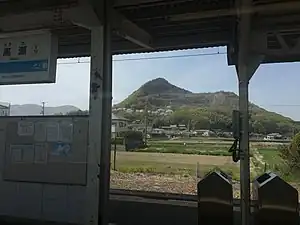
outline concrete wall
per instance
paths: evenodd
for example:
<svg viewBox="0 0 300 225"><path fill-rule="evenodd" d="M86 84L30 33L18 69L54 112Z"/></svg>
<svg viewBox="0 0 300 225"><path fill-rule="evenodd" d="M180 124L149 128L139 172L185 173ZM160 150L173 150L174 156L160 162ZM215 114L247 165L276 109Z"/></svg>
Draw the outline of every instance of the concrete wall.
<svg viewBox="0 0 300 225"><path fill-rule="evenodd" d="M78 174L72 165L69 169L74 169L73 173L68 173L71 178L65 184L59 183L55 183L56 178L61 176L60 171L51 172L51 170L47 170L47 174L42 175L40 183L38 180L30 180L30 176L23 182L16 181L17 177L12 177L8 180L7 174L4 173L4 169L7 168L7 148L8 144L7 133L7 125L22 119L19 117L8 117L0 119L0 200L0 216L7 216L30 219L49 221L83 224L84 219L85 197L86 188L84 184L79 185L73 182L78 178ZM87 152L87 117L74 117L70 119L74 122L74 133L77 128L80 139L84 144L81 148L76 150L80 152ZM29 121L38 119L40 121L49 120L61 120L61 117L25 117L21 118ZM77 160L77 164L86 164L86 154L80 154L82 159ZM26 142L30 139L24 139L24 141L12 140L9 142ZM33 169L37 166L42 166L33 164L28 165ZM61 162L67 165L72 164L70 160L67 162ZM41 165L46 168L48 161ZM86 168L84 165L81 169Z"/></svg>

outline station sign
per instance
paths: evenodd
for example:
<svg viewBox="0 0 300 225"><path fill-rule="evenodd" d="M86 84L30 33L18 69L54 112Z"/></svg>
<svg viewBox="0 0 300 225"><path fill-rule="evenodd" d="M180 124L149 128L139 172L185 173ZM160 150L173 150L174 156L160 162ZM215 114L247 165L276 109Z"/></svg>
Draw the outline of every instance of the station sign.
<svg viewBox="0 0 300 225"><path fill-rule="evenodd" d="M47 83L55 83L56 77L56 72L58 48L57 38L52 35L49 31L33 31L29 32L0 34L0 85L28 84Z"/></svg>

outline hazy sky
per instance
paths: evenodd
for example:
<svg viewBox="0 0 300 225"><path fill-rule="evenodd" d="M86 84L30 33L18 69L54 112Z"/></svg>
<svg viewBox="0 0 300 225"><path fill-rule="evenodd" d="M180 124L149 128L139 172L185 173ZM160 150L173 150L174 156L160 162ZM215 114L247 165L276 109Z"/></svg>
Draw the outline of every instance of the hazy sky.
<svg viewBox="0 0 300 225"><path fill-rule="evenodd" d="M195 57L144 60L134 61L125 59L132 59L148 57L173 56L206 53L226 52L226 48L210 48L212 49L193 50L172 52L126 55L114 57L113 70L113 100L115 103L122 100L141 85L147 81L159 77L166 78L169 82L194 92L212 92L221 90L237 92L237 77L234 67L227 66L227 58L226 54L210 55ZM82 109L88 109L89 67L89 63L76 63L78 59L72 59L68 60L60 60L57 71L57 82L53 84L30 85L14 86L6 86L0 87L0 100L6 102L10 102L13 104L25 104L30 103L41 104L42 100L46 102L47 106L55 106L68 104L76 106ZM285 64L276 64L262 65L258 70L250 82L250 100L256 104L269 110L274 111L293 118L300 121L300 102L298 85L300 82L300 77L298 73L300 70L300 63L287 63ZM88 62L89 58L80 59L81 62Z"/></svg>

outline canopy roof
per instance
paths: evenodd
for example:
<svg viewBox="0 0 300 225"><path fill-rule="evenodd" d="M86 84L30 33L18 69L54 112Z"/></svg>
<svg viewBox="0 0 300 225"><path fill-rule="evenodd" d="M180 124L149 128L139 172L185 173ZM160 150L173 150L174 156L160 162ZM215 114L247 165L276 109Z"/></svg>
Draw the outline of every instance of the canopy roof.
<svg viewBox="0 0 300 225"><path fill-rule="evenodd" d="M112 45L114 54L122 54L168 50L172 50L221 46L227 46L230 50L236 46L237 4L236 0L114 0L114 32ZM35 0L0 0L0 31L5 32L17 31L23 29L44 28L51 29L59 38L59 57L71 57L90 56L90 30L76 25L68 20L68 10L84 2L91 5L96 13L100 0L45 0L41 1ZM278 0L253 0L251 9L242 9L242 13L252 13L252 24L251 29L255 39L257 33L263 34L263 38L258 39L257 45L251 48L266 55L265 62L293 61L299 58L298 51L282 53L283 48L294 48L300 36L300 1ZM89 11L82 11L85 17L90 17ZM228 61L232 61L230 53Z"/></svg>

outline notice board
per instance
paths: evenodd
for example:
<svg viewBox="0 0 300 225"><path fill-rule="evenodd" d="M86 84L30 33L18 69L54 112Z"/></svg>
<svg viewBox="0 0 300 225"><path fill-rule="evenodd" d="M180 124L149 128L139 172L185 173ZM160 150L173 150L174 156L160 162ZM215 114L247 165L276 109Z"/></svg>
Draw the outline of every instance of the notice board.
<svg viewBox="0 0 300 225"><path fill-rule="evenodd" d="M4 129L3 136L4 143L1 147L5 149L4 166L4 171L3 176L4 180L29 182L48 183L86 185L87 161L88 135L88 116L41 116L33 117L6 117L0 118L0 128Z"/></svg>

